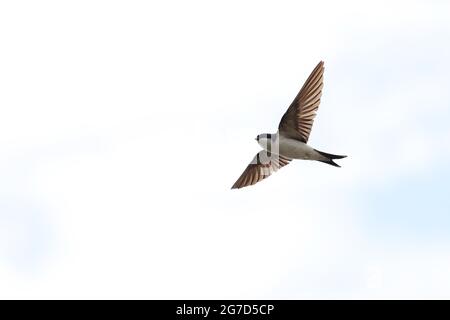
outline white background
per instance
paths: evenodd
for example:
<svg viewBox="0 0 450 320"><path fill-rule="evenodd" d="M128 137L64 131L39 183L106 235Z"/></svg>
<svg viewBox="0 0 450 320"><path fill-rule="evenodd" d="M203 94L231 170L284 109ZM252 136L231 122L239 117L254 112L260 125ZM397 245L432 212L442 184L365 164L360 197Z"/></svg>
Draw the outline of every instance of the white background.
<svg viewBox="0 0 450 320"><path fill-rule="evenodd" d="M450 224L446 194L449 156L450 5L446 1L149 1L5 1L0 3L0 298L440 298L450 298ZM309 141L315 149L348 156L338 169L321 163L296 161L254 187L237 190L229 189L259 148L254 139L258 133L275 132L280 118L318 61L325 60L325 84L322 101Z"/></svg>

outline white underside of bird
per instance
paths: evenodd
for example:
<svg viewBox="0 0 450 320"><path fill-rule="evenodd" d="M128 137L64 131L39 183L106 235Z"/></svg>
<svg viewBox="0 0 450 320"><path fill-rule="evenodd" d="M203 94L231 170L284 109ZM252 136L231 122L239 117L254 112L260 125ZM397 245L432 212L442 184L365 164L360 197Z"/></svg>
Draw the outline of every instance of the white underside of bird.
<svg viewBox="0 0 450 320"><path fill-rule="evenodd" d="M313 148L306 144L298 140L287 138L277 132L277 133L272 135L271 139L265 138L259 139L258 143L263 149L272 153L280 155L287 158L294 159L311 160L324 161L328 159Z"/></svg>

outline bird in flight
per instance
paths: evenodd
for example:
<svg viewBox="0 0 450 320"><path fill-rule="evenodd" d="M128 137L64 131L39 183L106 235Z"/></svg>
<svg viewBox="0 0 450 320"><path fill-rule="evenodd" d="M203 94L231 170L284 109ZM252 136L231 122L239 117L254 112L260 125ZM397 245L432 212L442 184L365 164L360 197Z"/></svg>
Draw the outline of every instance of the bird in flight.
<svg viewBox="0 0 450 320"><path fill-rule="evenodd" d="M278 127L278 131L274 134L261 134L256 137L256 140L263 149L253 159L231 188L233 189L246 187L257 183L271 175L274 172L288 164L292 159L313 160L323 162L337 167L341 167L332 160L344 158L347 156L331 154L319 151L307 145L308 140L317 110L319 106L322 93L323 84L324 62L321 60L312 72L282 118Z"/></svg>

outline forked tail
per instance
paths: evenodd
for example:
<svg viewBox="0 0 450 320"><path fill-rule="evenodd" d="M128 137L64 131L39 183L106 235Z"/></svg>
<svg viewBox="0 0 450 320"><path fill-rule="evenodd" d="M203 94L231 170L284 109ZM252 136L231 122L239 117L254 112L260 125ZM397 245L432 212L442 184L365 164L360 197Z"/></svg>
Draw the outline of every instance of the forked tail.
<svg viewBox="0 0 450 320"><path fill-rule="evenodd" d="M327 153L314 149L317 152L321 155L327 159L317 160L328 164L329 164L336 167L340 167L338 164L333 161L333 159L341 159L346 157L347 156L340 155L336 155Z"/></svg>

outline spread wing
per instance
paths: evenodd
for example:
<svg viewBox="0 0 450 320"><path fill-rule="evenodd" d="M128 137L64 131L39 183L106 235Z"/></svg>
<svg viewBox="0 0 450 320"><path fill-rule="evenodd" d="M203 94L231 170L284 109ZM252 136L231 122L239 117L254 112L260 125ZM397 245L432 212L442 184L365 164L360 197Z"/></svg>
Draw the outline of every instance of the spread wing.
<svg viewBox="0 0 450 320"><path fill-rule="evenodd" d="M279 132L283 135L306 143L309 137L315 116L319 106L322 93L323 81L324 63L322 60L315 68L310 75L282 118L279 125Z"/></svg>
<svg viewBox="0 0 450 320"><path fill-rule="evenodd" d="M232 189L246 187L255 184L269 176L274 172L286 165L292 160L279 155L268 152L269 151L262 150L256 155L232 187Z"/></svg>

